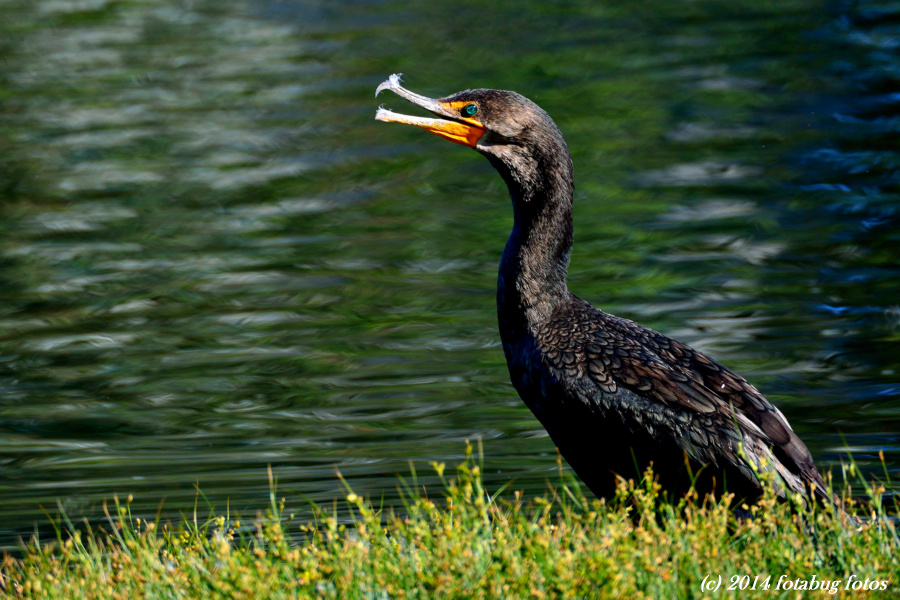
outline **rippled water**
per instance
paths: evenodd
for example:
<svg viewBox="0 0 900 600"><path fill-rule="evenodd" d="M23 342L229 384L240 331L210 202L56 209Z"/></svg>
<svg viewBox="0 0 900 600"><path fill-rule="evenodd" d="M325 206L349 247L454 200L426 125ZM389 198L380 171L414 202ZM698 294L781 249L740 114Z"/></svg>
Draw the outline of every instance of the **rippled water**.
<svg viewBox="0 0 900 600"><path fill-rule="evenodd" d="M75 518L98 516L102 500L134 493L136 512L171 515L193 510L197 484L212 504L252 515L268 503L267 464L294 509L342 496L337 467L358 492L396 504L396 476L414 460L422 483L434 486L427 461L456 462L467 439L483 438L488 482L537 492L558 479L555 448L510 387L496 329L494 298L496 267L512 219L503 183L481 156L419 131L373 121L377 104L408 110L398 97L371 97L378 82L399 71L412 89L437 96L468 87L516 88L553 114L568 140L576 166L576 241L570 286L582 297L703 349L751 379L781 407L823 467L834 466L848 449L867 468L882 450L893 473L900 463L898 136L900 128L900 13L893 2L743 2L483 3L302 2L47 0L27 3L3 0L0 47L0 368L0 543L28 534L58 502Z"/></svg>

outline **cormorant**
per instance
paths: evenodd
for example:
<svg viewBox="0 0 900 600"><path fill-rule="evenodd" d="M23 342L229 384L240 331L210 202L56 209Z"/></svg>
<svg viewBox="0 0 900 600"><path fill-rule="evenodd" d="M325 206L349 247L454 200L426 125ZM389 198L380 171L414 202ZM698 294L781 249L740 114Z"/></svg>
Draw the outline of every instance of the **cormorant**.
<svg viewBox="0 0 900 600"><path fill-rule="evenodd" d="M760 494L760 473L770 473L779 495L798 493L832 502L807 447L790 426L783 414L745 379L693 348L627 319L605 313L568 291L566 277L573 237L573 178L571 157L560 130L544 110L517 92L488 89L466 90L435 100L401 88L399 75L393 75L376 89L376 95L386 88L439 118L410 117L379 107L375 119L414 125L482 153L496 169L509 187L515 221L502 257L498 274L497 305L500 334L513 386L552 438L564 458L595 495L608 498L615 492L616 476L639 479L650 462L664 490L677 497L694 487L699 494L729 492L751 500Z"/></svg>

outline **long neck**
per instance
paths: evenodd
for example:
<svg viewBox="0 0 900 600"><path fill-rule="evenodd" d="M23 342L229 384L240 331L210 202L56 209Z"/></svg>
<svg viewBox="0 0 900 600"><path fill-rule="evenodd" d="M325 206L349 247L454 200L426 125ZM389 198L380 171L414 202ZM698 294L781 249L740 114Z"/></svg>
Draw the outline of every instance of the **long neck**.
<svg viewBox="0 0 900 600"><path fill-rule="evenodd" d="M530 161L527 168L516 170L498 168L508 185L514 208L514 225L503 254L498 277L498 308L501 330L504 337L521 335L527 329L549 318L555 307L569 297L566 281L569 255L573 242L572 213L572 200L573 192L571 159L563 143L561 148Z"/></svg>

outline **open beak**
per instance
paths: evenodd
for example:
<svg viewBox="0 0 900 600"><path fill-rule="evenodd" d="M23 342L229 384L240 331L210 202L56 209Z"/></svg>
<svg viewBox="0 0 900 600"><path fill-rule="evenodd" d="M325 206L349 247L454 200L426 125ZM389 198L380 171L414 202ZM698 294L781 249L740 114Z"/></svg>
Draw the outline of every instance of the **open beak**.
<svg viewBox="0 0 900 600"><path fill-rule="evenodd" d="M417 126L456 143L475 148L478 141L486 130L483 124L476 119L469 117L461 117L459 113L460 103L445 103L419 95L403 88L400 84L400 74L393 74L387 80L379 85L376 90L376 96L384 89L390 90L416 105L434 114L447 119L416 117L396 113L384 108L378 108L375 118L380 121L403 123Z"/></svg>

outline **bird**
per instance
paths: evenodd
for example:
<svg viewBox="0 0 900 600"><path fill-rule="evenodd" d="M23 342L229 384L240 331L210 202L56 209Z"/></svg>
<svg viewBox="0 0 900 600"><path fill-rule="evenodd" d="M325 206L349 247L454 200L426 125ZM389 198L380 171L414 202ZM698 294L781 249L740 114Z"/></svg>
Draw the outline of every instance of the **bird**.
<svg viewBox="0 0 900 600"><path fill-rule="evenodd" d="M566 280L573 244L573 165L564 136L550 116L534 102L513 91L472 88L435 100L403 88L398 73L377 86L376 96L386 89L432 114L435 118L404 115L379 106L375 120L413 125L484 154L506 183L513 206L513 226L501 258L497 284L497 310L500 336L513 387L547 432L567 463L598 498L613 499L619 481L641 479L650 465L661 489L673 499L692 493L719 496L727 492L740 500L758 500L767 481L779 496L835 503L806 445L794 431L780 410L743 377L688 345L628 319L606 313L570 292Z"/></svg>

